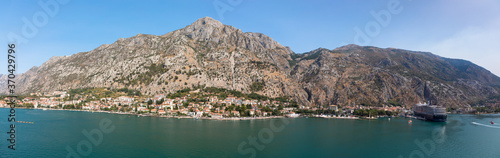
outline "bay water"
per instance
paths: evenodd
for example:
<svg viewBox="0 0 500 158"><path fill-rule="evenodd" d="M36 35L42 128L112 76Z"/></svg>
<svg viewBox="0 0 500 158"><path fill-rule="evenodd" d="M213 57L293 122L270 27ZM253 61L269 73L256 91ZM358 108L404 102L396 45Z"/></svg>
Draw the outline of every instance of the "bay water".
<svg viewBox="0 0 500 158"><path fill-rule="evenodd" d="M410 125L407 118L380 118L376 120L358 120L311 118L250 120L220 120L182 119L151 117L139 117L132 115L127 115L73 111L60 111L33 109L16 109L16 121L34 122L32 123L16 123L16 141L15 150L9 149L8 134L10 124L7 120L10 109L0 108L0 151L0 157L68 157L136 157L296 157L395 157L453 157L500 157L500 125L489 123L491 121L500 123L500 115L463 115L449 114L447 122L442 123L413 120Z"/></svg>

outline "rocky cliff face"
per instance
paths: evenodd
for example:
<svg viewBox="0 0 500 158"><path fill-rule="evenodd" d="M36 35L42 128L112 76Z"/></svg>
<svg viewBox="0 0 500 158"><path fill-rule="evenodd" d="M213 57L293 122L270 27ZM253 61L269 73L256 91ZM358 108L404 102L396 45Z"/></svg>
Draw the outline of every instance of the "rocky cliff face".
<svg viewBox="0 0 500 158"><path fill-rule="evenodd" d="M489 96L494 96L499 94L500 79L486 70L470 62L461 60L443 58L430 53L410 51L398 49L384 49L373 47L363 47L355 45L349 45L332 50L320 49L301 55L297 65L291 73L294 78L300 78L299 82L308 94L308 100L314 104L359 104L372 105L389 104L397 102L407 105L412 105L417 102L428 100L435 104L451 107L461 107L470 106L471 102L484 99Z"/></svg>
<svg viewBox="0 0 500 158"><path fill-rule="evenodd" d="M133 37L118 39L115 43L103 45L89 52L82 52L69 56L53 57L39 67L34 67L17 77L17 91L21 93L40 92L88 87L133 88L145 94L170 93L181 89L199 86L220 87L249 93L253 91L270 97L289 96L306 105L326 105L331 104L344 105L355 104L378 105L400 102L407 105L430 98L435 103L447 106L467 106L472 101L499 94L500 79L486 70L467 61L442 58L429 53L417 52L395 49L386 49L349 45L333 50L319 49L303 54L296 54L264 34L256 33L246 33L231 26L225 25L211 18L205 17L184 28L159 36L139 34ZM265 88L257 90L249 88L254 83L263 83ZM2 92L6 92L5 84L2 84ZM7 80L4 74L0 79Z"/></svg>
<svg viewBox="0 0 500 158"><path fill-rule="evenodd" d="M257 93L272 97L285 96L294 96L301 100L305 100L306 94L303 90L298 92L294 90L301 89L298 83L289 77L290 70L288 61L293 53L289 48L283 46L269 37L259 33L245 33L231 26L225 25L211 18L205 17L182 29L171 32L161 36L139 34L133 37L118 39L115 43L103 45L89 52L82 52L69 56L53 57L39 67L34 67L18 77L18 92L22 93L35 92L46 92L54 90L88 87L102 87L119 88L126 87L138 90L145 94L169 93L179 90L196 86L219 87L241 91L245 93L250 93L250 85L255 82L264 83L265 87Z"/></svg>

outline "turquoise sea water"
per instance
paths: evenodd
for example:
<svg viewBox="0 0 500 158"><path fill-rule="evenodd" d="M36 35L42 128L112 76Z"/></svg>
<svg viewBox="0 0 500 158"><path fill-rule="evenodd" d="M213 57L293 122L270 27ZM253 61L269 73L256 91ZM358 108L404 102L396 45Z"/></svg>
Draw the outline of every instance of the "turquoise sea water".
<svg viewBox="0 0 500 158"><path fill-rule="evenodd" d="M314 118L280 119L234 121L182 119L172 119L101 113L62 111L52 111L16 109L16 120L35 122L32 124L16 123L16 151L6 148L9 144L8 139L9 122L7 122L8 109L0 108L0 141L0 157L67 157L69 147L80 157L250 157L254 154L259 157L407 157L500 157L500 125L490 125L490 121L500 123L500 115L449 115L447 123L438 123L415 120L409 126L408 119L400 118L369 120L349 120ZM84 135L85 131L91 133L90 139Z"/></svg>

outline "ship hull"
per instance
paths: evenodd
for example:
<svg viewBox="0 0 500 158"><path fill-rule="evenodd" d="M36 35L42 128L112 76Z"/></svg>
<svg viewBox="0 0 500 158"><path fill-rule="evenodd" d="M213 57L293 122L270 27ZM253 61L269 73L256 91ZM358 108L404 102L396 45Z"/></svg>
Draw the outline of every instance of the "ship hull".
<svg viewBox="0 0 500 158"><path fill-rule="evenodd" d="M413 114L418 118L422 119L426 121L439 122L446 122L447 118L447 115L439 114L432 114L416 112Z"/></svg>

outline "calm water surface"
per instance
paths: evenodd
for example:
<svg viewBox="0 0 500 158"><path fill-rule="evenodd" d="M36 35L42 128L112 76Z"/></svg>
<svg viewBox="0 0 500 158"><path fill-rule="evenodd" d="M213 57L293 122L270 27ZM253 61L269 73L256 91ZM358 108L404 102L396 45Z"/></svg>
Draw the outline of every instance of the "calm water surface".
<svg viewBox="0 0 500 158"><path fill-rule="evenodd" d="M407 119L401 118L370 120L347 120L312 118L233 121L158 118L154 117L141 117L115 114L83 112L16 109L16 120L36 122L32 124L16 123L16 151L8 150L7 133L9 126L7 121L8 109L0 108L0 131L0 157L67 157L69 147L78 154L78 144L80 144L80 151L89 156L78 155L82 157L251 157L253 152L259 157L401 157L500 157L500 125L490 125L490 121L500 123L500 115L449 115L447 123L437 123L414 120L410 126ZM90 143L89 139L82 132L100 131L100 122L107 122L114 128L111 132L102 134L102 140L95 145ZM99 135L94 133L93 138L98 141Z"/></svg>

